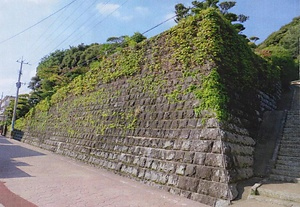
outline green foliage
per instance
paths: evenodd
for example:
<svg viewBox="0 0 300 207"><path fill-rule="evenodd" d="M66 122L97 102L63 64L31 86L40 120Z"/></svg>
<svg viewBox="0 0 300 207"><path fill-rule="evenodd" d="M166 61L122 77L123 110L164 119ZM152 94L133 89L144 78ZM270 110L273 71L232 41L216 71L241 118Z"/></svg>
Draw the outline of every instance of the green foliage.
<svg viewBox="0 0 300 207"><path fill-rule="evenodd" d="M217 119L222 120L227 120L229 117L229 112L227 107L229 102L229 98L226 92L225 86L222 83L220 75L217 71L217 69L213 69L209 75L203 78L203 81L201 87L192 91L194 92L196 98L197 98L202 101L201 102L199 106L195 108L195 110L196 114L200 115L203 111L208 110L210 110L216 113L216 115Z"/></svg>
<svg viewBox="0 0 300 207"><path fill-rule="evenodd" d="M186 7L181 3L175 5L175 9L176 17L175 22L177 23L181 20L190 16L193 16L198 14L202 11L206 9L211 8L218 9L223 16L228 20L231 22L234 22L239 21L240 23L234 23L233 25L238 33L244 30L245 28L241 23L242 23L248 20L250 18L247 16L242 14L238 15L233 13L229 13L228 10L235 6L236 2L234 1L227 1L219 3L219 0L205 0L203 1L192 1L192 3L193 7L190 8Z"/></svg>
<svg viewBox="0 0 300 207"><path fill-rule="evenodd" d="M286 49L280 46L271 46L267 47L262 50L258 50L258 53L270 62L270 63L279 68L280 74L281 82L284 88L286 88L290 85L290 81L294 80L297 78L298 74L298 69L297 65L290 52Z"/></svg>
<svg viewBox="0 0 300 207"><path fill-rule="evenodd" d="M83 116L78 115L73 110L79 108L83 110L92 107L102 105L105 100L120 97L121 89L106 87L108 83L124 78L128 87L153 96L159 95L163 95L171 102L180 102L183 95L191 92L199 101L199 105L194 108L197 115L202 116L207 112L215 116L221 121L226 120L231 112L232 89L242 93L252 89L271 88L277 80L277 69L271 66L264 60L253 53L246 40L237 33L231 24L217 8L213 8L217 1L207 1L210 7L179 22L177 26L162 34L149 40L133 44L126 42L129 47L120 48L119 42L102 45L100 52L107 52L88 65L88 71L83 74L78 73L68 84L63 84L59 87L50 84L59 82L58 74L64 70L54 67L53 74L45 69L42 74L48 75L47 81L53 81L48 84L56 91L51 97L42 101L25 116L25 126L30 126L37 130L45 130L49 121L58 124L53 127L62 129L72 136L78 132L76 127L83 128L89 124L95 128L94 133L102 134L112 129L130 130L135 128L138 121L138 110L131 108L124 111L115 111L109 108L92 111L85 111ZM165 74L174 74L171 72L177 72L182 74L175 77L176 83L170 82ZM74 127L66 122L74 119ZM261 87L261 78L266 84ZM77 48L73 54L81 51ZM49 113L49 108L56 113ZM110 54L109 49L115 52ZM65 64L69 61L66 57ZM123 37L125 41L129 37ZM81 54L80 57L87 57ZM107 116L112 117L107 120Z"/></svg>
<svg viewBox="0 0 300 207"><path fill-rule="evenodd" d="M28 112L32 106L32 104L30 101L30 95L28 94L21 94L20 96L19 94L18 104L16 110L16 119L18 119L24 116L28 113ZM15 101L16 100L11 100L8 107L6 109L4 113L7 118L7 125L11 124L11 121L13 116L13 112Z"/></svg>
<svg viewBox="0 0 300 207"><path fill-rule="evenodd" d="M273 33L263 42L259 45L259 49L263 49L270 46L280 46L288 50L294 59L298 56L298 39L300 36L300 17L297 17L292 20L292 22L282 27L277 31Z"/></svg>
<svg viewBox="0 0 300 207"><path fill-rule="evenodd" d="M256 50L257 53L266 59L274 65L279 66L282 85L287 88L290 82L290 81L298 79L298 71L296 63L300 61L300 57L298 53L298 39L300 36L300 17L295 17L292 22L280 28L280 30L271 34L264 42L260 44Z"/></svg>

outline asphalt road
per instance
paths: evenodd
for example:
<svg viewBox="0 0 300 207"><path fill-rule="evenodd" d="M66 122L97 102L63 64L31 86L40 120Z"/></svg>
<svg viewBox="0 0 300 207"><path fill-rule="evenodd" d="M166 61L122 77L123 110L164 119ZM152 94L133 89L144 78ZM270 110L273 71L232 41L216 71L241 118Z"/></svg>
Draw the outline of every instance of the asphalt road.
<svg viewBox="0 0 300 207"><path fill-rule="evenodd" d="M105 170L96 168L50 152L13 140L0 136L0 207L32 207L36 206L45 207L68 207L66 206L79 207L83 206L92 207L96 206L103 207L179 207L185 206L190 207L205 207L206 205L178 196L169 193L124 177L119 176Z"/></svg>

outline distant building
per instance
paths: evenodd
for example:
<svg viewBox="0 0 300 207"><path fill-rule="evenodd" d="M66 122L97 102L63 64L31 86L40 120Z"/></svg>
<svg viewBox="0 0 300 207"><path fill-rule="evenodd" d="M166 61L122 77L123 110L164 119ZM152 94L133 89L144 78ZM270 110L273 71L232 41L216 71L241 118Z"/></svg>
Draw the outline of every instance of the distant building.
<svg viewBox="0 0 300 207"><path fill-rule="evenodd" d="M5 135L6 129L6 125L4 124L7 118L4 113L6 109L9 105L10 101L15 99L15 97L13 96L6 96L1 100L0 101L0 133L1 135Z"/></svg>

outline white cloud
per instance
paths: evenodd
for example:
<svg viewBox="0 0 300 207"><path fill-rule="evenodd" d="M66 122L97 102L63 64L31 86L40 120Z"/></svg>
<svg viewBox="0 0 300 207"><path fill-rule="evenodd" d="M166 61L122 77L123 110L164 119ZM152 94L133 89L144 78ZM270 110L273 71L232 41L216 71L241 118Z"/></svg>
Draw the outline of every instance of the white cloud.
<svg viewBox="0 0 300 207"><path fill-rule="evenodd" d="M20 3L24 2L25 3L43 4L50 4L57 3L58 0L0 0L0 3L7 3L11 4Z"/></svg>
<svg viewBox="0 0 300 207"><path fill-rule="evenodd" d="M143 7L139 6L134 8L136 9L135 10L137 13L145 15L149 13L149 9L147 7Z"/></svg>
<svg viewBox="0 0 300 207"><path fill-rule="evenodd" d="M46 4L55 2L57 0L24 0L26 1L38 4Z"/></svg>
<svg viewBox="0 0 300 207"><path fill-rule="evenodd" d="M117 11L116 10L121 6L118 4L110 4L99 3L96 7L100 14L104 15L108 15L112 13L113 11L115 15L119 16L121 14Z"/></svg>
<svg viewBox="0 0 300 207"><path fill-rule="evenodd" d="M130 15L125 15L121 14L118 10L121 6L118 4L110 4L98 3L96 7L99 13L102 15L106 16L111 15L120 20L125 21L129 21L134 17Z"/></svg>

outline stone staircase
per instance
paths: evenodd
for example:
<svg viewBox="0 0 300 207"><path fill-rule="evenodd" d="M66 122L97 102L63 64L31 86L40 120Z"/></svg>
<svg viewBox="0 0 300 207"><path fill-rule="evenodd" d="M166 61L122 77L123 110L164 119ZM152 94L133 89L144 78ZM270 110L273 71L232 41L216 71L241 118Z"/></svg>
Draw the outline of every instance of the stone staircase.
<svg viewBox="0 0 300 207"><path fill-rule="evenodd" d="M300 110L291 110L287 112L287 117L284 129L282 138L280 143L280 147L278 152L277 159L275 166L270 176L271 179L274 180L289 182L300 182Z"/></svg>
<svg viewBox="0 0 300 207"><path fill-rule="evenodd" d="M277 145L275 149L275 153L273 156L273 167L268 178L256 184L249 190L248 199L243 202L237 203L232 206L241 207L255 206L270 207L300 207L300 80L296 84L292 85L294 91L292 104L286 115L286 119L283 128L281 139L277 141Z"/></svg>
<svg viewBox="0 0 300 207"><path fill-rule="evenodd" d="M294 88L294 92L291 110L288 110L285 125L283 131L283 135L280 142L279 150L277 155L277 159L273 170L270 176L270 179L275 180L287 182L296 182L296 183L300 181L300 91L299 93L300 88L300 84L296 84L292 87Z"/></svg>
<svg viewBox="0 0 300 207"><path fill-rule="evenodd" d="M300 185L297 183L284 183L280 182L276 183L272 182L274 183L265 183L260 186L257 188L252 188L252 192L248 197L248 199L252 199L256 201L261 204L258 206L267 206L267 204L272 206L289 207L300 207Z"/></svg>

